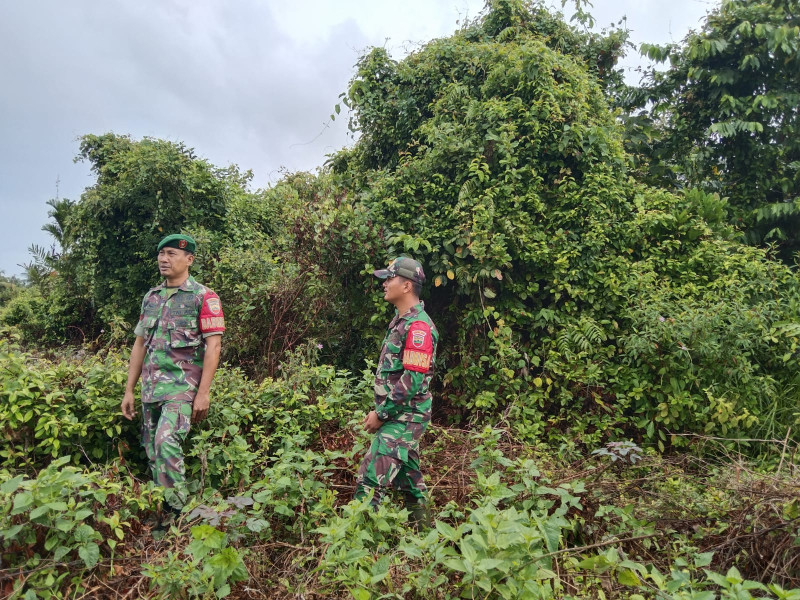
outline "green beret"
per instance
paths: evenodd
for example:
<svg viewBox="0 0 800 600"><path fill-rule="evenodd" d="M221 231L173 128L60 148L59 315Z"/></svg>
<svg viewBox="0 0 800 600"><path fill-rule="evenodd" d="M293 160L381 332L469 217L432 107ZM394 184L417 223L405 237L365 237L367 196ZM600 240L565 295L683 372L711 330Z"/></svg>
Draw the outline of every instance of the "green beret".
<svg viewBox="0 0 800 600"><path fill-rule="evenodd" d="M157 251L159 251L165 247L169 247L181 249L193 254L195 253L196 248L196 244L193 238L184 234L171 234L162 239L158 244Z"/></svg>

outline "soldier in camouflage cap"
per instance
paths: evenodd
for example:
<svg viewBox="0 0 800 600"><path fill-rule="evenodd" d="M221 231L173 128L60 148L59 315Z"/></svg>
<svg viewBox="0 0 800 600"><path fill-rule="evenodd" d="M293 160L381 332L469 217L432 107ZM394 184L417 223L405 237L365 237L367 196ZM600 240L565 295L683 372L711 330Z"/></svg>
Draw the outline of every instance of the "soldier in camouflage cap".
<svg viewBox="0 0 800 600"><path fill-rule="evenodd" d="M174 234L164 238L158 245L158 268L165 281L145 294L139 320L134 332L136 337L131 354L127 384L121 407L123 415L131 421L134 417L134 388L141 375L142 382L142 442L148 457L154 481L167 488L166 498L173 512L178 514L186 500L184 463L182 445L188 434L191 422L203 421L208 412L210 386L218 365L221 346L221 336L225 329L224 317L219 297L211 290L200 284L189 275L189 268L194 261L195 241L187 235Z"/></svg>
<svg viewBox="0 0 800 600"><path fill-rule="evenodd" d="M419 463L419 440L430 422L432 397L428 388L433 374L438 331L426 312L419 297L425 277L421 264L409 257L399 257L385 269L374 271L374 275L383 280L384 298L397 309L384 340L376 372L374 393L375 407L365 419L364 426L367 431L376 435L359 468L355 498L363 499L371 489L375 491L371 502L377 506L386 489L392 487L400 491L415 526L428 525L426 489Z"/></svg>

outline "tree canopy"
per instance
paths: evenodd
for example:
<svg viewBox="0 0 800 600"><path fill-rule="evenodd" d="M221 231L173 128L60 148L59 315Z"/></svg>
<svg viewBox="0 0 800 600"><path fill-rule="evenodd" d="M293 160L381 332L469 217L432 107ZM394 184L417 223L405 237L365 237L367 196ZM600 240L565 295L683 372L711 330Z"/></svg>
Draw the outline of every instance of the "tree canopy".
<svg viewBox="0 0 800 600"><path fill-rule="evenodd" d="M649 69L641 87L631 91L624 103L627 110L647 121L632 119L636 134L631 135L631 148L646 160L646 178L654 184L684 189L695 187L725 196L732 208L732 221L747 231L749 242L780 242L787 261L800 247L797 231L800 224L800 40L800 7L796 0L755 1L751 0L726 0L709 14L699 31L690 33L682 43L663 46L644 44L641 51L658 63L667 63L667 70Z"/></svg>
<svg viewBox="0 0 800 600"><path fill-rule="evenodd" d="M563 54L532 22L530 8L522 3L498 2L486 18L446 39L434 41L398 64L378 48L362 59L348 96L363 137L333 161L334 171L387 231L387 255L409 252L423 261L430 276L433 311L444 323L444 385L453 402L477 411L499 411L523 422L541 406L554 421L591 432L597 427L596 408L645 425L654 421L708 430L729 428L728 416L714 413L715 402L732 403L742 426L776 395L787 398L794 378L771 346L794 347L794 334L771 338L763 334L790 315L796 302L797 282L792 273L734 242L725 220L728 205L716 194L697 191L675 196L635 181L623 146L624 132L610 108L604 85L579 56Z"/></svg>
<svg viewBox="0 0 800 600"><path fill-rule="evenodd" d="M257 376L276 375L283 359L320 345L327 360L355 372L362 369L390 316L370 272L403 252L422 261L429 279L423 296L442 333L436 381L439 414L449 419L506 418L525 436L574 434L574 439L591 440L627 433L664 445L671 431L783 435L793 421L800 329L794 325L800 289L796 274L758 249L740 244L728 218L742 208L711 189L656 187L638 157L625 151L632 138L612 105L621 90L615 62L625 43L625 33L584 34L538 6L514 0L495 0L484 15L447 38L432 41L399 62L377 47L361 58L346 96L352 127L361 133L353 147L337 153L318 175L294 174L267 190L249 192L246 173L214 167L180 144L110 134L83 138L79 158L90 161L98 180L68 212L61 234L64 246L46 283L10 302L3 317L42 339L56 339L74 326L96 333L135 322L140 297L156 279L152 250L165 231L186 231L201 240L196 275L220 294L230 321L225 356Z"/></svg>

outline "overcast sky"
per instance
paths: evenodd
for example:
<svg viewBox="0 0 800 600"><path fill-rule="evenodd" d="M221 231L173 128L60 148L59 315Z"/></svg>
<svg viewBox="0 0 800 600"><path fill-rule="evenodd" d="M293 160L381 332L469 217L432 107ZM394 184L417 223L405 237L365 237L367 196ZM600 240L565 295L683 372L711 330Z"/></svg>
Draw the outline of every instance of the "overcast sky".
<svg viewBox="0 0 800 600"><path fill-rule="evenodd" d="M77 200L93 179L85 163L73 163L81 134L110 132L181 141L219 167L233 163L255 172L253 187L266 187L280 178L282 170L314 170L324 162L326 155L350 143L344 117L332 123L329 117L340 93L346 90L357 58L371 46L384 46L398 60L427 40L451 34L464 19L479 15L484 0L296 0L292 2L267 0L0 0L0 211L0 268L6 275L19 274L30 244L49 245L50 240L40 227L48 221L46 201L57 196ZM680 41L717 4L712 0L595 0L592 11L599 29L626 16L633 43ZM638 80L633 69L642 61L635 52L623 62L633 83Z"/></svg>

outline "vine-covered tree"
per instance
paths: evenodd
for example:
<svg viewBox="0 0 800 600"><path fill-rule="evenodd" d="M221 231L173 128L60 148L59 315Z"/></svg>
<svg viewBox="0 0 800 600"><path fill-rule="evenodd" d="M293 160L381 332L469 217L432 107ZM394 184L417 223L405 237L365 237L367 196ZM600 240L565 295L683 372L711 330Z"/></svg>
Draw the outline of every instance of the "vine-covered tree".
<svg viewBox="0 0 800 600"><path fill-rule="evenodd" d="M353 189L373 219L385 229L389 257L407 252L422 260L431 280L430 307L442 334L440 362L447 401L475 412L501 413L535 434L542 425L542 410L548 422L589 435L609 434L608 423L636 423L652 437L659 429L719 430L769 427L773 420L761 421L764 406L776 401L782 415L791 412L794 373L788 372L773 343L788 351L797 341L794 329L771 337L765 333L796 307L798 288L793 273L731 240L723 199L700 191L678 196L634 182L623 146L623 131L608 104L605 89L581 55L564 54L552 36L542 35L537 7L512 0L496 0L483 18L451 37L433 41L401 62L392 61L381 48L362 58L348 96L361 137L352 150L342 152L331 162L342 184Z"/></svg>
<svg viewBox="0 0 800 600"><path fill-rule="evenodd" d="M227 199L241 191L247 179L234 168L218 169L181 144L146 138L136 142L128 136L106 134L101 136L89 135L82 137L78 159L88 161L97 176L96 184L85 191L66 222L65 235L71 242L70 252L79 257L74 272L78 288L98 311L103 321L114 316L131 323L138 315L142 293L157 281L158 273L155 267L155 249L159 239L170 232L224 229Z"/></svg>

